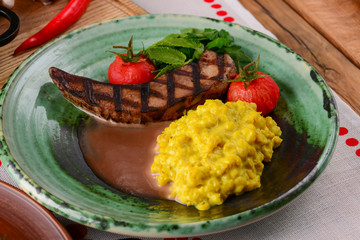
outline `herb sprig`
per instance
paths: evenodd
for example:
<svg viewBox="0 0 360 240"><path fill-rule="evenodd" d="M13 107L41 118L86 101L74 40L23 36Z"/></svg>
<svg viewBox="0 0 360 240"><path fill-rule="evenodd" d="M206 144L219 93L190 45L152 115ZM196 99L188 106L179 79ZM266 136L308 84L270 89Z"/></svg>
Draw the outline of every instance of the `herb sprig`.
<svg viewBox="0 0 360 240"><path fill-rule="evenodd" d="M134 54L133 49L133 37L132 35L129 41L128 46L113 46L113 48L118 48L125 49L127 50L126 54L119 53L114 51L106 51L112 53L118 56L125 62L137 62L140 60L140 56L143 54L144 50L144 48L136 54Z"/></svg>
<svg viewBox="0 0 360 240"><path fill-rule="evenodd" d="M260 60L260 55L259 55L256 62L252 62L248 64L242 68L240 66L238 77L237 77L233 79L224 80L222 81L229 82L243 82L245 90L246 90L249 85L250 85L251 81L255 80L255 79L267 77L271 77L272 76L264 73L261 74L257 74L259 66ZM252 70L249 70L249 67L253 66ZM238 63L239 65L241 64L239 63Z"/></svg>
<svg viewBox="0 0 360 240"><path fill-rule="evenodd" d="M251 62L253 60L248 56L246 55L239 45L234 44L234 39L227 31L223 29L219 31L215 29L205 28L207 29L202 30L194 28L188 28L180 30L182 31L178 34L170 34L163 39L146 49L144 53L155 65L157 69L157 74L155 78L160 76L165 73L172 70L185 65L193 61L197 61L201 56L205 49L209 49L221 54L225 53L230 55L234 61L237 69L239 72L240 67L239 63L241 59L245 59Z"/></svg>

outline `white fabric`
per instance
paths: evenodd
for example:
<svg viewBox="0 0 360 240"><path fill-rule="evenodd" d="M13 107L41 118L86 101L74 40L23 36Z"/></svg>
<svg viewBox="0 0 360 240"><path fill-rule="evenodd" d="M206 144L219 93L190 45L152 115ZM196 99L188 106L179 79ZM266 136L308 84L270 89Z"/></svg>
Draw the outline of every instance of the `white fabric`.
<svg viewBox="0 0 360 240"><path fill-rule="evenodd" d="M214 18L223 19L223 17L217 16L216 12L220 10L224 10L229 14L226 16L230 16L235 19L234 23L237 23L250 28L257 30L266 34L270 36L275 37L273 34L262 26L251 13L242 6L241 3L236 0L228 0L216 1L209 3L199 0L136 0L132 1L150 13L155 14L167 13L178 14L185 14L201 16ZM211 8L211 4L219 4L223 7L219 9Z"/></svg>

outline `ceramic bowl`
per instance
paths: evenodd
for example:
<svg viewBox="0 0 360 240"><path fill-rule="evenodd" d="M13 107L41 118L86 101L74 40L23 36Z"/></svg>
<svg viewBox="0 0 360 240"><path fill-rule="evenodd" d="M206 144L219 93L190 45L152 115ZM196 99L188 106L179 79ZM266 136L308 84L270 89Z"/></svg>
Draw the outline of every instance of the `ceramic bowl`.
<svg viewBox="0 0 360 240"><path fill-rule="evenodd" d="M321 76L300 56L288 47L269 37L254 30L230 23L206 18L182 15L140 15L102 22L69 33L44 46L22 63L10 77L1 93L1 158L8 172L25 192L49 209L72 220L98 229L127 235L153 237L196 236L233 229L260 219L280 209L309 187L325 168L333 153L338 134L338 117L335 103L331 92ZM282 129L283 144L276 149L271 163L266 164L262 178L262 187L254 191L235 197L231 197L222 205L214 207L207 211L199 211L194 208L181 205L173 201L155 200L137 197L115 190L104 183L95 176L85 163L78 143L77 128L88 116L68 102L52 82L48 74L49 67L54 66L74 74L85 76L102 81L107 81L107 68L115 57L106 51L111 49L113 45L126 45L131 36L134 36L136 50L150 45L171 33L177 33L184 27L225 29L235 38L235 42L241 45L246 53L255 59L261 54L260 71L272 74L280 89L281 95L278 105L271 115Z"/></svg>
<svg viewBox="0 0 360 240"><path fill-rule="evenodd" d="M70 240L71 238L64 228L50 212L22 191L4 182L0 181L0 204L1 208L0 215L0 239L57 239Z"/></svg>

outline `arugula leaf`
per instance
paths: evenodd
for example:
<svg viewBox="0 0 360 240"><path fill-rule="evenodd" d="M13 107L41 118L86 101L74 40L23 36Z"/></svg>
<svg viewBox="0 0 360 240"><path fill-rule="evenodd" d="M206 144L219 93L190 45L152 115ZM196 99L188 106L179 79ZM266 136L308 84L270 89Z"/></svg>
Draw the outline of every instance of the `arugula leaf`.
<svg viewBox="0 0 360 240"><path fill-rule="evenodd" d="M215 39L218 35L219 31L215 29L211 29L207 28L203 30L192 28L185 28L187 29L182 29L181 32L182 36L190 38L194 38L200 40L200 41L207 40L211 40Z"/></svg>
<svg viewBox="0 0 360 240"><path fill-rule="evenodd" d="M160 46L152 46L146 50L147 55L153 62L156 65L157 69L157 75L154 77L156 78L167 72L177 68L185 65L192 61L192 59L188 59L188 58L181 49L176 49L168 47Z"/></svg>
<svg viewBox="0 0 360 240"><path fill-rule="evenodd" d="M202 45L200 41L197 40L199 39L184 38L179 34L171 34L169 35L155 44L155 45L160 46L169 46L180 47L197 49L202 47Z"/></svg>
<svg viewBox="0 0 360 240"><path fill-rule="evenodd" d="M187 38L183 37L179 34L171 34L166 37L155 44L148 49L149 50L151 51L151 48L159 46L164 46L171 47L180 51L184 53L187 57L187 59L199 59L202 54L204 50L204 45L197 39Z"/></svg>
<svg viewBox="0 0 360 240"><path fill-rule="evenodd" d="M153 60L153 61L156 65L157 62L170 64L170 65L174 64L185 63L186 59L187 59L186 55L182 52L176 49L168 47L159 46L155 46L146 50L148 57Z"/></svg>
<svg viewBox="0 0 360 240"><path fill-rule="evenodd" d="M208 49L223 49L224 47L228 47L233 42L227 39L221 38L217 38L207 43L205 48Z"/></svg>
<svg viewBox="0 0 360 240"><path fill-rule="evenodd" d="M188 61L183 64L179 64L165 65L161 65L164 67L160 67L154 72L157 72L157 75L153 78L156 78L174 69L178 68L187 64L191 62L191 60Z"/></svg>
<svg viewBox="0 0 360 240"><path fill-rule="evenodd" d="M205 49L209 49L221 54L225 53L230 55L234 60L237 70L240 68L239 63L241 58L251 62L252 60L241 48L241 46L234 44L234 38L226 30L222 29L220 31L215 29L206 28L202 30L194 28L181 29L180 34L171 34L149 47L144 53L155 65L158 73L156 77L160 76L169 71L187 64L192 61L197 61L203 53Z"/></svg>

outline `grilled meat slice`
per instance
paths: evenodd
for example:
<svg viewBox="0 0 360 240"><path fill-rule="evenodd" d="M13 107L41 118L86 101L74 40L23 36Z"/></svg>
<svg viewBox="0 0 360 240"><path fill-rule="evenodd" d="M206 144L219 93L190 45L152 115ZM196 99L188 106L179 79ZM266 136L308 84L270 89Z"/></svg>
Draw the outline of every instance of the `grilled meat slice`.
<svg viewBox="0 0 360 240"><path fill-rule="evenodd" d="M204 103L206 99L220 98L226 93L229 83L220 80L233 78L236 74L236 68L232 59L228 54L219 54L206 49L197 63L193 62L177 69L171 71L147 83L137 84L118 85L96 81L88 78L74 75L65 72L57 68L53 67L49 68L49 73L52 79L64 96L80 109L104 119L125 123L141 123L172 120L176 119L183 115L184 110L194 109L197 105Z"/></svg>

